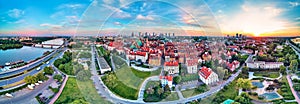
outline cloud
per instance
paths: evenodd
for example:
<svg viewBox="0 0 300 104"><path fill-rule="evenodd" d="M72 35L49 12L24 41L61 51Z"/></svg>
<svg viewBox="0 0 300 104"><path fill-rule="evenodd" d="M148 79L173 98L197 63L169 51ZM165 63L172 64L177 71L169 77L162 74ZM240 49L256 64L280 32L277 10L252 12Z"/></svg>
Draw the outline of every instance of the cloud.
<svg viewBox="0 0 300 104"><path fill-rule="evenodd" d="M85 6L82 4L63 4L59 6L58 5L58 9L63 9L68 8L75 9L82 8Z"/></svg>
<svg viewBox="0 0 300 104"><path fill-rule="evenodd" d="M19 18L25 14L25 11L18 9L13 9L8 11L8 16L9 16L13 18Z"/></svg>
<svg viewBox="0 0 300 104"><path fill-rule="evenodd" d="M21 19L19 20L14 22L15 24L19 24L24 23L27 21L23 19Z"/></svg>
<svg viewBox="0 0 300 104"><path fill-rule="evenodd" d="M114 22L115 25L123 26L122 25L120 22Z"/></svg>
<svg viewBox="0 0 300 104"><path fill-rule="evenodd" d="M292 23L289 21L279 16L285 11L283 8L279 8L275 5L265 4L267 5L262 5L258 6L250 5L246 2L245 4L241 5L242 10L234 14L232 14L224 16L215 16L219 19L219 24L223 32L233 32L233 31L237 32L241 32L252 33L258 35L263 33L276 31L286 29Z"/></svg>
<svg viewBox="0 0 300 104"><path fill-rule="evenodd" d="M91 4L93 6L97 6L98 5L98 1L97 0L93 0Z"/></svg>
<svg viewBox="0 0 300 104"><path fill-rule="evenodd" d="M150 15L144 16L140 14L138 15L137 15L136 19L145 20L153 20L155 19L151 16Z"/></svg>
<svg viewBox="0 0 300 104"><path fill-rule="evenodd" d="M289 2L289 3L291 7L295 7L299 6L300 3L296 2Z"/></svg>
<svg viewBox="0 0 300 104"><path fill-rule="evenodd" d="M114 7L109 5L103 4L102 5L102 6L114 12L114 14L112 16L116 18L127 18L131 17L131 14L122 10L119 8Z"/></svg>
<svg viewBox="0 0 300 104"><path fill-rule="evenodd" d="M57 25L46 23L40 24L41 27L49 27L53 29L60 29L64 27L61 25Z"/></svg>
<svg viewBox="0 0 300 104"><path fill-rule="evenodd" d="M102 1L106 4L113 4L114 2L114 0L104 0Z"/></svg>

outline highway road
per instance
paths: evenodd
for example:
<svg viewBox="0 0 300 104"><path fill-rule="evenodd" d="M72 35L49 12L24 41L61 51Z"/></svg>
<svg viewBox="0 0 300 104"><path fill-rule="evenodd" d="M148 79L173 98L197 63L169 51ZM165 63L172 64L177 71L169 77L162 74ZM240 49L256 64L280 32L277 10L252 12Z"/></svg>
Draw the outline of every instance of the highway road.
<svg viewBox="0 0 300 104"><path fill-rule="evenodd" d="M46 56L41 59L38 59L40 60L34 62L27 65L25 65L21 67L9 70L9 71L0 72L0 78L2 78L14 75L25 71L31 69L45 61L52 57L57 51L58 50L53 50L55 51Z"/></svg>
<svg viewBox="0 0 300 104"><path fill-rule="evenodd" d="M23 74L19 76L11 78L5 80L1 80L0 82L0 86L3 86L15 83L16 82L23 80L26 76L30 75L34 75L43 70L44 67L49 66L57 59L61 56L62 56L63 52L63 51L59 53L60 54L50 60L48 64L44 64L40 66L40 70L38 70L34 69L30 71L25 74ZM29 66L31 67L26 67L19 70L23 70L19 72L21 72L26 70L30 70L28 69L33 68L45 61L49 59L51 57L57 52L59 51L56 51L54 52L50 55L47 56L47 59L46 57L31 65ZM67 48L63 49L66 50L66 49ZM16 72L11 72L14 73Z"/></svg>

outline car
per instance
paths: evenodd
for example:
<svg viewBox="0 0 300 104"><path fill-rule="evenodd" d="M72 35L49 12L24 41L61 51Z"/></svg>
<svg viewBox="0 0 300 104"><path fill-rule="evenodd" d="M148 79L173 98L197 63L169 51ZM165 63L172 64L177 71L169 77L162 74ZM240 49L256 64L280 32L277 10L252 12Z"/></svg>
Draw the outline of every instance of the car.
<svg viewBox="0 0 300 104"><path fill-rule="evenodd" d="M45 63L48 64L49 64L49 60L48 62Z"/></svg>
<svg viewBox="0 0 300 104"><path fill-rule="evenodd" d="M13 97L12 94L6 93L5 96L11 98Z"/></svg>
<svg viewBox="0 0 300 104"><path fill-rule="evenodd" d="M39 68L35 69L39 71L40 69L40 67L37 67Z"/></svg>

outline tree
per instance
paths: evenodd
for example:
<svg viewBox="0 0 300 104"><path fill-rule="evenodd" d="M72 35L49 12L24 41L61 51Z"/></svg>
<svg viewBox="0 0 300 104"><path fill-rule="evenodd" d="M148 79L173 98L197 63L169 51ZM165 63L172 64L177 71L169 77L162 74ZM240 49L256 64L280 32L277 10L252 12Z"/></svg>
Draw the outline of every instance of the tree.
<svg viewBox="0 0 300 104"><path fill-rule="evenodd" d="M245 67L242 68L242 72L243 74L247 74L249 70L249 68L245 66Z"/></svg>
<svg viewBox="0 0 300 104"><path fill-rule="evenodd" d="M62 76L57 74L56 75L55 74L53 78L60 82L61 82L62 78Z"/></svg>
<svg viewBox="0 0 300 104"><path fill-rule="evenodd" d="M252 84L250 80L248 79L239 78L236 83L236 84L238 88L249 89L252 87Z"/></svg>
<svg viewBox="0 0 300 104"><path fill-rule="evenodd" d="M115 83L117 80L116 76L112 73L108 73L106 76L104 81L107 83L107 86L112 86L112 88L115 84Z"/></svg>
<svg viewBox="0 0 300 104"><path fill-rule="evenodd" d="M54 69L53 71L52 67L46 67L45 66L44 71L46 75L52 75L54 73Z"/></svg>
<svg viewBox="0 0 300 104"><path fill-rule="evenodd" d="M24 77L26 78L24 79L27 84L33 84L37 82L37 78L34 76L26 76L28 77Z"/></svg>
<svg viewBox="0 0 300 104"><path fill-rule="evenodd" d="M292 60L289 67L290 67L293 73L297 72L295 71L298 70L298 61L296 60Z"/></svg>
<svg viewBox="0 0 300 104"><path fill-rule="evenodd" d="M215 69L217 74L219 77L217 77L221 80L224 78L225 74L225 69L222 68L224 67L218 67Z"/></svg>
<svg viewBox="0 0 300 104"><path fill-rule="evenodd" d="M278 60L276 61L280 62L284 62L286 60L283 58L278 58Z"/></svg>
<svg viewBox="0 0 300 104"><path fill-rule="evenodd" d="M179 84L180 83L182 79L181 80L181 76L175 76L177 77L173 77L175 78L173 79L175 83L175 84Z"/></svg>
<svg viewBox="0 0 300 104"><path fill-rule="evenodd" d="M147 94L154 94L154 89L152 88L148 88L146 91Z"/></svg>
<svg viewBox="0 0 300 104"><path fill-rule="evenodd" d="M42 73L38 73L36 76L36 77L38 81L43 81L47 79L47 77Z"/></svg>
<svg viewBox="0 0 300 104"><path fill-rule="evenodd" d="M280 73L285 74L286 74L286 67L283 65L281 65L280 68Z"/></svg>
<svg viewBox="0 0 300 104"><path fill-rule="evenodd" d="M161 88L158 88L156 91L157 94L160 95L165 91Z"/></svg>

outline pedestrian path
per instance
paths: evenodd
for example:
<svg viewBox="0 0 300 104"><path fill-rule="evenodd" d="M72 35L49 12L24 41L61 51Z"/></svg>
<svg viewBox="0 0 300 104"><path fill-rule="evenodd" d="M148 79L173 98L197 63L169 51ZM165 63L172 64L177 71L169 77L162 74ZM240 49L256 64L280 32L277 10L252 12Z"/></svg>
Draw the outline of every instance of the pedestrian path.
<svg viewBox="0 0 300 104"><path fill-rule="evenodd" d="M294 96L296 101L297 101L298 104L300 104L300 101L299 96L298 96L296 91L294 90L292 82L290 78L290 75L287 75L286 77L288 81L289 85Z"/></svg>

